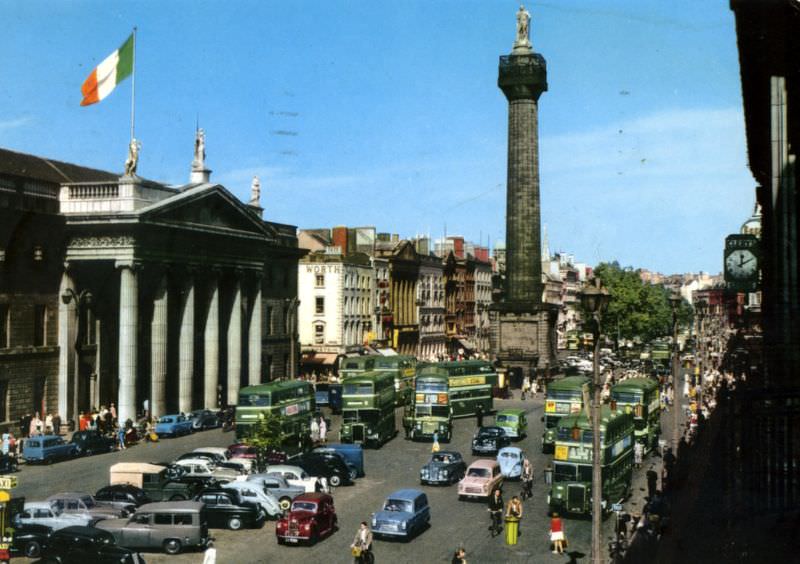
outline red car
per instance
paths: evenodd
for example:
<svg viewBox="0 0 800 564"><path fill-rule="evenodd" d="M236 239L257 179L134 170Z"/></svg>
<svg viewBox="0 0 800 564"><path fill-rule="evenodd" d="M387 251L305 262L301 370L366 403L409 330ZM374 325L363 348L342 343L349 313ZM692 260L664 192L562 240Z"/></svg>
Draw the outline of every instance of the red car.
<svg viewBox="0 0 800 564"><path fill-rule="evenodd" d="M336 515L332 496L324 493L305 493L294 498L289 512L277 522L275 530L278 544L291 543L298 544L302 541L307 541L312 544L324 536L330 535L338 528Z"/></svg>

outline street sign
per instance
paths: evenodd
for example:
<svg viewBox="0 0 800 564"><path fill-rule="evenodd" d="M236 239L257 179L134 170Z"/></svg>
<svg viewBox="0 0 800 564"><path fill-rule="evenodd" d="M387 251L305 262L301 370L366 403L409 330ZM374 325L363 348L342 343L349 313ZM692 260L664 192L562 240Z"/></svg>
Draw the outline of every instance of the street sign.
<svg viewBox="0 0 800 564"><path fill-rule="evenodd" d="M8 476L4 475L0 477L0 489L11 489L17 487L18 483L16 476Z"/></svg>
<svg viewBox="0 0 800 564"><path fill-rule="evenodd" d="M621 503L614 503L613 505L612 503L611 509L612 511L619 512L623 510L623 507Z"/></svg>

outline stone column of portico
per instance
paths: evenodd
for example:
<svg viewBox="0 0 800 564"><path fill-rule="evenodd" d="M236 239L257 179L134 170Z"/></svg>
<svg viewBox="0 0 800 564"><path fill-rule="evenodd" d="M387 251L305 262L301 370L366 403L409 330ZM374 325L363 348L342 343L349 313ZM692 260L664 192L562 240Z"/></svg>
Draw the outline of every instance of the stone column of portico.
<svg viewBox="0 0 800 564"><path fill-rule="evenodd" d="M166 414L166 394L167 360L168 318L168 288L166 275L162 275L154 296L153 313L151 324L151 399L150 410L152 416L159 417Z"/></svg>
<svg viewBox="0 0 800 564"><path fill-rule="evenodd" d="M230 405L236 405L241 381L241 365L242 347L241 343L242 333L242 320L241 311L242 307L241 298L241 285L238 273L233 284L231 307L231 312L227 332L227 403Z"/></svg>
<svg viewBox="0 0 800 564"><path fill-rule="evenodd" d="M217 388L219 384L219 284L217 272L213 272L209 279L209 297L204 336L204 407L211 408L219 407Z"/></svg>
<svg viewBox="0 0 800 564"><path fill-rule="evenodd" d="M137 356L138 312L138 287L136 265L132 263L116 263L120 273L120 280L118 364L119 379L118 420L123 423L129 419L136 420L136 390Z"/></svg>
<svg viewBox="0 0 800 564"><path fill-rule="evenodd" d="M178 381L179 411L186 413L192 410L192 389L194 369L194 310L195 306L194 279L192 274L188 273L183 289L181 307L181 318L179 340L179 377Z"/></svg>
<svg viewBox="0 0 800 564"><path fill-rule="evenodd" d="M261 379L262 339L262 309L261 286L261 278L256 276L252 305L248 335L248 381L249 385L255 385L260 383Z"/></svg>
<svg viewBox="0 0 800 564"><path fill-rule="evenodd" d="M69 412L69 377L73 372L72 365L74 361L74 338L76 311L75 300L71 299L66 305L61 297L70 289L74 291L74 283L67 269L62 274L59 290L58 325L58 339L59 353L58 376L58 412L64 420L69 420L75 415Z"/></svg>

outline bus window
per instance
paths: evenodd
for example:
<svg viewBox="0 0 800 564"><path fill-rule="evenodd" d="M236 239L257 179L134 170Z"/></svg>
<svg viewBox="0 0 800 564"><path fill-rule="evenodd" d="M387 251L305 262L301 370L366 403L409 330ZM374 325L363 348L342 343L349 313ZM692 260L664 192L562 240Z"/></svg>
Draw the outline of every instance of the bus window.
<svg viewBox="0 0 800 564"><path fill-rule="evenodd" d="M373 392L373 388L371 383L345 383L343 389L343 395L371 395Z"/></svg>
<svg viewBox="0 0 800 564"><path fill-rule="evenodd" d="M449 406L439 406L417 405L416 408L416 416L419 417L431 416L438 417L448 417L450 412L449 411Z"/></svg>
<svg viewBox="0 0 800 564"><path fill-rule="evenodd" d="M271 404L269 395L255 394L241 394L239 398L239 406L270 406Z"/></svg>
<svg viewBox="0 0 800 564"><path fill-rule="evenodd" d="M438 382L417 381L417 391L427 391L436 392L440 391L444 392L447 391L447 382Z"/></svg>
<svg viewBox="0 0 800 564"><path fill-rule="evenodd" d="M576 481L577 475L577 469L575 465L572 464L556 463L554 465L554 482Z"/></svg>

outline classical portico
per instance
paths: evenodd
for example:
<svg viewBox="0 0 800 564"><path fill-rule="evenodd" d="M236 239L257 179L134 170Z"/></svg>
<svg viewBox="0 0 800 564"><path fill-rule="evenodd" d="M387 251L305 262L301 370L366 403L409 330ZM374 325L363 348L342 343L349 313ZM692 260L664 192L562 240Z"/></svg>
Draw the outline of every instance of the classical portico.
<svg viewBox="0 0 800 564"><path fill-rule="evenodd" d="M242 203L222 186L206 182L194 183L177 189L132 176L110 182L62 184L60 199L61 213L66 216L68 233L61 294L92 296L83 302L65 297L59 311L59 342L62 358L59 367L59 412L75 418L75 401L79 412L116 402L120 421L136 418L148 406L152 415L218 406L220 402L235 404L239 387L264 380L262 365L264 302L262 295L266 271L272 279L273 259L300 256L291 244L292 230L261 220L260 209ZM94 323L92 356L83 358L80 347L74 347L75 328ZM71 358L77 348L80 359L76 364Z"/></svg>

